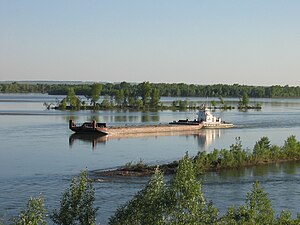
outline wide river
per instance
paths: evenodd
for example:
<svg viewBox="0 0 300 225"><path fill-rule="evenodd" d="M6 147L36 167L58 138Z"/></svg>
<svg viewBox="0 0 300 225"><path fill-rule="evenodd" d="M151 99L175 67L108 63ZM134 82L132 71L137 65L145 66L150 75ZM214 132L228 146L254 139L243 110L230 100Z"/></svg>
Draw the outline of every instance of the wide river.
<svg viewBox="0 0 300 225"><path fill-rule="evenodd" d="M10 217L18 215L21 209L25 208L28 198L43 194L47 210L51 213L54 208L58 208L62 193L68 188L71 178L86 169L90 172L101 169L115 168L130 162L137 162L141 160L148 164L160 164L178 160L187 152L192 156L199 151L209 151L224 148L229 149L230 145L235 143L235 138L240 137L243 147L250 150L261 137L266 136L271 140L271 144L283 145L288 136L294 135L300 140L300 99L250 99L252 104L259 102L263 107L261 111L250 110L246 112L240 112L236 109L225 111L217 110L214 114L226 121L234 123L235 128L218 130L201 130L197 133L176 133L161 135L98 139L84 139L74 136L68 128L68 122L71 117L77 124L94 119L101 122L105 122L109 125L168 123L170 121L189 118L194 120L196 112L192 111L182 112L177 111L141 112L117 111L81 111L75 112L48 110L43 106L43 102L54 102L64 96L51 96L39 94L0 94L0 220L7 222ZM250 191L253 183L258 180L269 194L274 208L277 214L284 209L291 210L294 217L300 210L300 162L295 162L252 168L226 171L218 173L207 173L203 178L203 189L206 199L213 201L223 214L229 206L244 204L246 193ZM149 178L108 178L94 184L96 195L95 207L99 207L97 219L101 224L107 224L110 216L115 212L116 208L127 201L144 186ZM199 104L209 102L213 99L201 98L189 98ZM236 106L238 99L224 99L226 103ZM172 101L172 98L161 98L165 102Z"/></svg>

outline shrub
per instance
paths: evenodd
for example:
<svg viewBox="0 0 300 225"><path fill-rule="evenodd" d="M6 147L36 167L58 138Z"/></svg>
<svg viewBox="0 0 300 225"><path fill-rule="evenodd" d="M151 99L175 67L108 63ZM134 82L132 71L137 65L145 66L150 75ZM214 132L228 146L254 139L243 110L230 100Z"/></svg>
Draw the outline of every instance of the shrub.
<svg viewBox="0 0 300 225"><path fill-rule="evenodd" d="M21 211L21 214L17 217L19 218L13 218L13 224L16 225L46 225L45 216L46 218L46 211L44 205L44 200L42 196L41 196L37 198L30 198L27 204L27 206L25 210ZM0 223L1 225L1 220Z"/></svg>
<svg viewBox="0 0 300 225"><path fill-rule="evenodd" d="M83 171L79 178L73 178L70 185L69 189L65 191L60 202L60 207L59 211L55 210L51 216L54 223L61 225L74 225L72 224L88 225L95 224L96 220L96 213L98 209L93 207L93 204L95 199L95 195L94 190L91 183L88 182L87 172Z"/></svg>

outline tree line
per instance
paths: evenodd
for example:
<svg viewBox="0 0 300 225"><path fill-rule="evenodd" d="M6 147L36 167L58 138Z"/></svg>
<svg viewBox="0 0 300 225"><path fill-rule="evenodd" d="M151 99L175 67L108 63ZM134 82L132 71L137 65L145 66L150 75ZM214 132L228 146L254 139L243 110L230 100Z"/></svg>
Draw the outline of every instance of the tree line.
<svg viewBox="0 0 300 225"><path fill-rule="evenodd" d="M289 210L282 211L279 215L275 215L271 201L259 182L254 183L250 192L246 195L245 204L240 206L233 206L229 207L224 215L220 215L218 208L214 206L212 201L207 201L202 191L202 184L198 178L199 170L203 172L212 167L229 168L247 166L250 159L256 163L281 159L292 160L299 159L300 155L300 144L295 138L295 136L290 136L282 147L271 145L268 137L263 137L257 141L251 154L242 149L240 139L227 150L215 151L211 153L200 153L194 157L189 157L188 154L184 155L177 165L176 171L171 180L167 182L162 171L157 166L154 173L144 188L134 195L132 199L117 209L115 213L109 220L109 225L125 225L129 224L136 225L151 225L155 224L162 225L176 224L181 225L189 224L193 225L204 224L210 225L241 224L251 224L276 225L289 224L293 225L300 224L300 213L294 218ZM51 220L56 224L63 225L78 224L83 225L96 224L96 216L98 208L94 207L95 193L92 184L88 179L87 172L84 170L78 178L73 178L69 187L62 196L59 209L53 211L50 215ZM20 213L20 215L12 219L13 223L17 225L38 224L46 224L47 211L45 210L43 197L32 198L28 201L27 208Z"/></svg>
<svg viewBox="0 0 300 225"><path fill-rule="evenodd" d="M115 96L119 99L120 103L126 101L133 101L136 96L143 96L147 100L151 94L169 97L232 97L241 98L245 92L250 98L285 98L300 97L300 87L298 86L278 85L266 86L255 86L235 84L225 84L202 85L179 83L151 83L147 82L137 83L129 83L124 81L119 83L97 83L101 85L101 95ZM93 84L53 84L41 83L35 84L13 82L9 83L0 83L0 93L47 93L51 95L67 95L69 88L73 88L77 95L87 95L90 91ZM149 93L149 89L153 90L157 93Z"/></svg>
<svg viewBox="0 0 300 225"><path fill-rule="evenodd" d="M99 83L95 83L89 86L88 89L81 93L90 101L90 105L86 102L81 100L77 95L79 91L76 92L75 87L68 87L67 92L67 96L60 101L54 108L62 110L69 109L73 110L86 109L91 109L95 110L104 109L129 108L136 109L157 109L160 103L160 93L158 89L153 87L149 82L144 82L139 84L136 90L127 85L124 84L122 88L113 92L113 95L106 94L103 99L101 103L98 103L100 97L104 92L103 90L104 86ZM48 109L52 106L44 102L44 104Z"/></svg>

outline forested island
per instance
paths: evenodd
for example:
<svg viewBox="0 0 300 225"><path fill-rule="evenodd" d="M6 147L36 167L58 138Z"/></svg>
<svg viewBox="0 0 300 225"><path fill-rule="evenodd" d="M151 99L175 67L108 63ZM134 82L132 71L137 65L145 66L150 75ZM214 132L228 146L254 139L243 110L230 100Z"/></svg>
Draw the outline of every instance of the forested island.
<svg viewBox="0 0 300 225"><path fill-rule="evenodd" d="M283 146L271 145L270 141L268 137L263 137L258 141L256 143L252 151L243 149L242 143L240 139L236 137L236 143L231 145L229 149L220 149L222 150L215 149L209 153L205 151L198 152L198 154L190 159L193 163L195 167L195 172L197 176L199 176L209 171L220 171L226 169L236 169L246 167L276 163L283 162L296 161L300 161L300 144L295 136L288 137ZM141 162L134 163L130 162L123 166L114 170L95 172L96 176L145 176L153 174L158 166L154 165L148 165ZM173 162L161 165L159 167L162 172L166 174L174 174L179 164L178 160Z"/></svg>

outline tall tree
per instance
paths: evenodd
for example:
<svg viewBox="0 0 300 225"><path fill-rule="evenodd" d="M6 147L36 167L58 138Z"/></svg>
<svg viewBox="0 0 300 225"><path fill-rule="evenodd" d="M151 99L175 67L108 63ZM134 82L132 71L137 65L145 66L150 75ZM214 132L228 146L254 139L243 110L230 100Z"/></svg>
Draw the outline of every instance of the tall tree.
<svg viewBox="0 0 300 225"><path fill-rule="evenodd" d="M145 107L149 107L151 94L151 88L152 90L151 84L147 81L148 82L144 82L140 84L139 85L140 89L140 93L143 103L143 104Z"/></svg>
<svg viewBox="0 0 300 225"><path fill-rule="evenodd" d="M116 90L115 97L115 101L118 106L122 106L122 105L124 101L124 92L121 88L121 90Z"/></svg>
<svg viewBox="0 0 300 225"><path fill-rule="evenodd" d="M166 218L167 224L178 224L182 225L187 224L214 224L217 220L217 210L214 209L214 207L210 207L209 211L214 213L209 214L206 206L206 202L203 195L202 191L202 187L201 182L197 180L195 168L194 164L191 159L190 160L187 153L179 163L176 173L167 192L168 211Z"/></svg>
<svg viewBox="0 0 300 225"><path fill-rule="evenodd" d="M157 88L153 88L151 92L151 96L150 103L151 107L156 108L157 108L160 100L160 93L158 89Z"/></svg>
<svg viewBox="0 0 300 225"><path fill-rule="evenodd" d="M245 93L244 91L241 103L243 107L247 107L249 104L249 97L246 91Z"/></svg>
<svg viewBox="0 0 300 225"><path fill-rule="evenodd" d="M163 222L164 218L163 214L164 210L164 199L165 186L163 174L157 169L155 173L151 178L145 188L139 192L126 204L118 208L114 216L111 217L109 223L111 225L126 225L130 224L134 225L136 224L145 225L149 225L158 224L156 225L164 224Z"/></svg>
<svg viewBox="0 0 300 225"><path fill-rule="evenodd" d="M89 92L86 96L88 99L91 99L91 103L93 104L94 108L95 108L97 102L100 98L101 92L103 88L103 85L99 83L95 83L91 85L91 88Z"/></svg>
<svg viewBox="0 0 300 225"><path fill-rule="evenodd" d="M66 101L70 104L70 108L72 109L76 109L76 110L80 109L81 100L80 102L80 100L76 95L73 87L70 87L68 91L67 98L66 96Z"/></svg>

